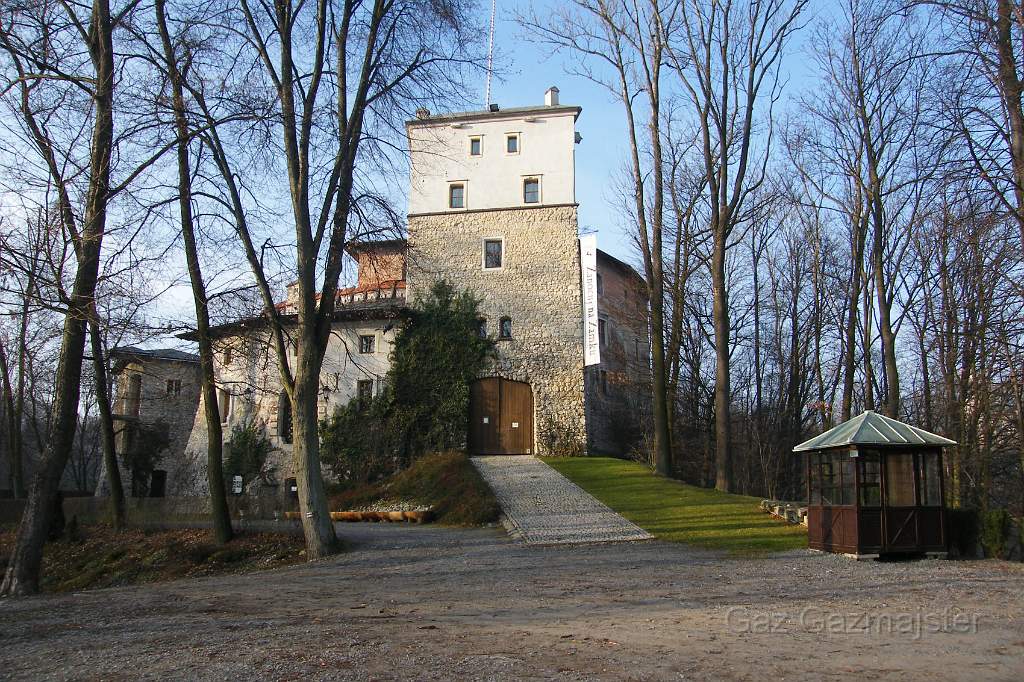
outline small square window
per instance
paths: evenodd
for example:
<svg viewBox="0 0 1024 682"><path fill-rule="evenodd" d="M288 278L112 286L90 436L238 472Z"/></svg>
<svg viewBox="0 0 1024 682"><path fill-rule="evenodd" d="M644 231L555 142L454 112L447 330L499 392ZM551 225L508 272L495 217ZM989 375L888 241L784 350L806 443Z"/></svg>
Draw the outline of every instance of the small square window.
<svg viewBox="0 0 1024 682"><path fill-rule="evenodd" d="M166 393L167 397L176 397L180 396L181 388L181 380L170 380L170 379L166 381Z"/></svg>
<svg viewBox="0 0 1024 682"><path fill-rule="evenodd" d="M524 203L540 203L540 181L536 178L528 178L524 180L523 191L523 197Z"/></svg>
<svg viewBox="0 0 1024 682"><path fill-rule="evenodd" d="M449 186L449 207L452 208L460 209L465 207L465 184L453 184Z"/></svg>
<svg viewBox="0 0 1024 682"><path fill-rule="evenodd" d="M375 353L375 335L361 335L359 338L359 354L371 354Z"/></svg>
<svg viewBox="0 0 1024 682"><path fill-rule="evenodd" d="M484 241L484 269L500 269L503 264L503 243L501 239L489 239Z"/></svg>
<svg viewBox="0 0 1024 682"><path fill-rule="evenodd" d="M508 339L512 338L512 322L510 318L505 317L500 320L499 334L499 338L504 339Z"/></svg>
<svg viewBox="0 0 1024 682"><path fill-rule="evenodd" d="M506 150L508 154L517 154L519 151L519 134L508 134L506 138Z"/></svg>
<svg viewBox="0 0 1024 682"><path fill-rule="evenodd" d="M480 156L482 153L482 139L479 137L471 137L470 140L470 155L475 156Z"/></svg>

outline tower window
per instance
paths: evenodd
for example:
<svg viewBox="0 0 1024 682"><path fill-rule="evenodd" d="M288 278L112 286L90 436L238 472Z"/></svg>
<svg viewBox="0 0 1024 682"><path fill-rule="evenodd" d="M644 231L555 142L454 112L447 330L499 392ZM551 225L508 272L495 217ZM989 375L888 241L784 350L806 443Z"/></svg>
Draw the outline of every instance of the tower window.
<svg viewBox="0 0 1024 682"><path fill-rule="evenodd" d="M483 265L484 269L500 269L503 265L503 239L486 239L484 242Z"/></svg>
<svg viewBox="0 0 1024 682"><path fill-rule="evenodd" d="M284 443L289 444L293 443L293 421L291 400L286 392L281 392L279 396L278 415L278 435Z"/></svg>
<svg viewBox="0 0 1024 682"><path fill-rule="evenodd" d="M449 207L460 209L465 207L465 185L461 183L449 185Z"/></svg>
<svg viewBox="0 0 1024 682"><path fill-rule="evenodd" d="M371 380L359 380L357 383L357 396L359 408L363 410L367 409L369 406L373 396L373 386L374 382Z"/></svg>
<svg viewBox="0 0 1024 682"><path fill-rule="evenodd" d="M523 189L523 199L524 203L540 203L540 182L538 178L528 178L524 180Z"/></svg>
<svg viewBox="0 0 1024 682"><path fill-rule="evenodd" d="M482 153L482 138L478 137L471 137L470 140L470 156L480 156Z"/></svg>
<svg viewBox="0 0 1024 682"><path fill-rule="evenodd" d="M224 425L228 424L230 417L231 401L231 395L227 390L219 389L218 394L218 407L220 414L221 424Z"/></svg>
<svg viewBox="0 0 1024 682"><path fill-rule="evenodd" d="M519 133L511 133L506 136L506 150L508 154L518 154L520 146L519 143Z"/></svg>
<svg viewBox="0 0 1024 682"><path fill-rule="evenodd" d="M508 317L504 317L500 319L499 338L504 339L508 339L512 338L512 320Z"/></svg>

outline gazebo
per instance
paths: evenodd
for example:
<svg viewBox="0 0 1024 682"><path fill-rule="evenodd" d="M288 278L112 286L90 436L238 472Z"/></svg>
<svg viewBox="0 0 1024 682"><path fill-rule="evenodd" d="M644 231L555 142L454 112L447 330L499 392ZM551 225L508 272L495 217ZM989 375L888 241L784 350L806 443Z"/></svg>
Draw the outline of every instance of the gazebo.
<svg viewBox="0 0 1024 682"><path fill-rule="evenodd" d="M943 448L956 442L873 412L868 411L794 448L794 452L807 454L809 548L846 554L861 558L875 558L882 554L911 553L944 556L947 551L944 504Z"/></svg>

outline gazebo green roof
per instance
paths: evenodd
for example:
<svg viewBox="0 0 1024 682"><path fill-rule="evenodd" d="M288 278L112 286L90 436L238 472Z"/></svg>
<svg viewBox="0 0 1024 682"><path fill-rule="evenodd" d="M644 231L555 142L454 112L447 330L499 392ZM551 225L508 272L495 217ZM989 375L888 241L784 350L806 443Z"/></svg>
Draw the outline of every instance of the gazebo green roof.
<svg viewBox="0 0 1024 682"><path fill-rule="evenodd" d="M943 446L956 445L956 442L913 426L898 421L872 411L866 411L860 415L823 433L795 447L793 452L801 452L857 445L898 445L921 446Z"/></svg>

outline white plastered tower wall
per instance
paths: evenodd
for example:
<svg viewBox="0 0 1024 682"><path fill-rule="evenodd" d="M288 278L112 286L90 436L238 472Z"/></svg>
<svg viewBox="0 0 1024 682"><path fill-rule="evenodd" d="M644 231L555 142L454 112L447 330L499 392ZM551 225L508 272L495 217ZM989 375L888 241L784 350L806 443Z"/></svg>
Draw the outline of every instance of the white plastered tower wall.
<svg viewBox="0 0 1024 682"><path fill-rule="evenodd" d="M580 108L551 105L420 118L407 124L411 157L411 175L408 224L409 243L407 275L410 301L426 292L435 280L445 279L481 299L480 309L491 337L497 337L501 318L511 320L511 338L497 340L498 361L484 373L530 384L533 395L534 449L541 454L569 454L568 447L586 448L582 338L582 298L574 178L575 124ZM501 268L484 268L484 241L498 239L502 244ZM464 185L464 206L458 209L450 206L450 185ZM539 179L537 202L526 202L524 180ZM508 135L517 135L517 153L508 153ZM471 140L481 140L475 150Z"/></svg>

